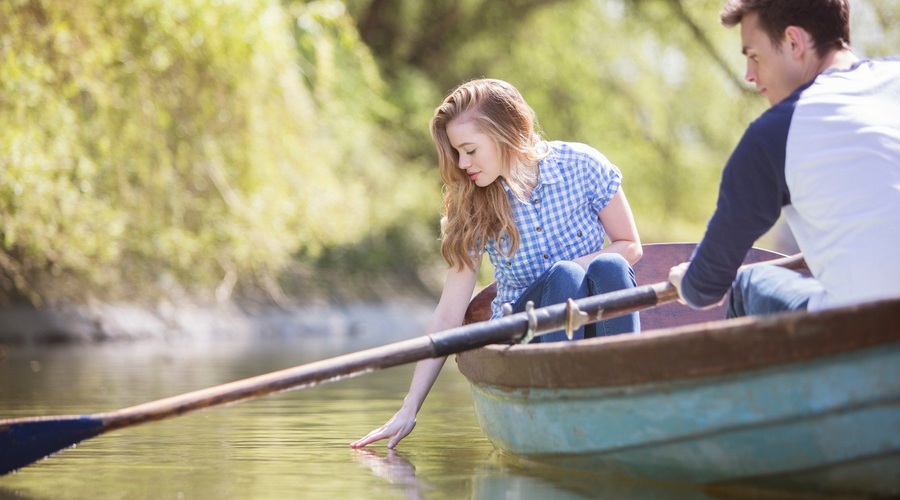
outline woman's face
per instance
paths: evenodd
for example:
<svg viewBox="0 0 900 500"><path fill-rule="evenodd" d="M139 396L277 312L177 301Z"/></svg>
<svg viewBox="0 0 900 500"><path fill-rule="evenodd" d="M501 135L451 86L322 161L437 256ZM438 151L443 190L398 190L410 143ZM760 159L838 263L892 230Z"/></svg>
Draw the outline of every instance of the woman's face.
<svg viewBox="0 0 900 500"><path fill-rule="evenodd" d="M465 171L470 180L480 187L487 187L503 174L496 143L488 136L478 131L473 120L452 120L447 126L446 130L451 145L458 153L459 161L457 166Z"/></svg>

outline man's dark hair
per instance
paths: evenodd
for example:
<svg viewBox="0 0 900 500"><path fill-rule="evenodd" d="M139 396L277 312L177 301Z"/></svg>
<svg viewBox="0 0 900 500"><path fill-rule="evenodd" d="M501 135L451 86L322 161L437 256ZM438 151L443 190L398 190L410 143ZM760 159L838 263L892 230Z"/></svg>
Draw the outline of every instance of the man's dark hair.
<svg viewBox="0 0 900 500"><path fill-rule="evenodd" d="M785 29L789 26L796 26L802 28L810 34L814 40L816 51L819 57L823 57L832 49L842 50L850 46L849 0L728 0L720 14L720 21L727 27L732 27L740 23L744 16L754 13L758 14L760 27L769 37L773 45L777 46L784 38Z"/></svg>

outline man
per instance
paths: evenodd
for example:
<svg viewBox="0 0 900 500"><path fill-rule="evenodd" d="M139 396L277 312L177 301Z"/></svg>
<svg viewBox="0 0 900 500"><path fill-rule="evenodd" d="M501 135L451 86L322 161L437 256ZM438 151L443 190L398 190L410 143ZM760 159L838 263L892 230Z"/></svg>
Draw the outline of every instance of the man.
<svg viewBox="0 0 900 500"><path fill-rule="evenodd" d="M685 303L699 308L717 304L731 287L728 317L798 310L813 311L900 295L900 58L859 61L849 49L849 0L729 0L721 12L721 21L727 28L740 24L743 53L747 61L746 77L773 106L750 125L724 168L717 208L691 261L672 268L669 277ZM783 212L814 278L770 265L736 272L751 245L774 225Z"/></svg>

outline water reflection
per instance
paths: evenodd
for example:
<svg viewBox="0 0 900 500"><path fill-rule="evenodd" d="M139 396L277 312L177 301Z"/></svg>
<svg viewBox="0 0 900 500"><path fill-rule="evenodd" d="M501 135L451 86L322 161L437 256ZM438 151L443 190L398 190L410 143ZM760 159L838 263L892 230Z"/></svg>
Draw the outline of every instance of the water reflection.
<svg viewBox="0 0 900 500"><path fill-rule="evenodd" d="M472 498L482 499L501 498L534 499L619 498L638 499L707 500L713 498L695 486L669 483L662 483L619 476L587 473L553 468L545 465L531 464L495 451L478 471L475 477Z"/></svg>
<svg viewBox="0 0 900 500"><path fill-rule="evenodd" d="M515 465L514 459L504 457L502 453L494 451L483 464L477 467L472 476L472 486L470 498L488 500L503 498L529 500L608 497L613 498L656 499L663 497L671 499L709 499L709 496L698 491L680 491L671 485L652 487L646 482L640 482L623 478L615 478L574 474L570 471L532 469ZM356 452L355 460L369 469L372 475L387 480L404 499L426 499L425 492L435 488L425 480L417 477L415 465L403 454L394 450L385 452L363 449Z"/></svg>
<svg viewBox="0 0 900 500"><path fill-rule="evenodd" d="M369 469L374 476L381 478L396 486L396 490L401 493L404 499L425 499L424 492L431 488L426 481L417 478L415 466L400 452L390 449L385 452L380 452L369 449L354 450L354 459L359 463Z"/></svg>
<svg viewBox="0 0 900 500"><path fill-rule="evenodd" d="M701 486L648 480L598 473L594 474L554 468L532 463L506 455L495 450L471 473L471 487L467 497L477 500L511 499L525 500L604 498L651 500L662 498L673 500L709 500L723 498L785 498L814 498L809 495L793 493L759 490ZM379 451L364 449L355 451L354 459L369 470L373 476L385 480L399 497L406 499L424 499L436 492L441 497L439 488L417 475L417 469L412 460L404 454L395 450Z"/></svg>

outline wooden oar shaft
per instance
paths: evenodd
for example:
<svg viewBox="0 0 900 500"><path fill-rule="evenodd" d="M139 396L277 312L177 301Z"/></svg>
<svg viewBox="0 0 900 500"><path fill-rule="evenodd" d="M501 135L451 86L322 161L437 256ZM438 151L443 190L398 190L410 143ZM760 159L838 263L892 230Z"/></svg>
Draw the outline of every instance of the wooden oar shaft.
<svg viewBox="0 0 900 500"><path fill-rule="evenodd" d="M405 364L429 358L445 356L495 343L519 340L529 331L529 316L525 313L518 313L498 320L463 326L432 334L298 366L109 412L87 415L83 417L102 422L103 432L185 414L193 411L259 397L270 394L360 375L381 369ZM666 284L660 283L582 299L576 302L582 310L590 315L589 322L605 319L653 306L662 299L667 300L675 290ZM561 329L565 326L566 304L560 304L533 310L537 322L531 333L537 335ZM15 424L30 422L77 418L77 416L66 416L0 420L0 429Z"/></svg>
<svg viewBox="0 0 900 500"><path fill-rule="evenodd" d="M496 343L518 340L525 336L529 327L527 313L519 313L495 321L478 323L340 356L146 403L111 412L91 415L102 420L106 431L185 414L193 411L259 397L270 394L356 376L377 370L405 364L429 358L440 357ZM677 297L677 292L666 282L577 300L576 305L589 315L588 323L637 311ZM538 335L565 328L566 304L560 304L533 310L538 322L531 333Z"/></svg>
<svg viewBox="0 0 900 500"><path fill-rule="evenodd" d="M585 323L593 323L635 312L678 300L679 296L676 287L667 281L583 298L574 301L579 310L589 315ZM483 330L494 329L504 332L512 340L521 339L528 328L528 317L526 313L519 313L488 322L474 323L465 327L445 332L449 334L457 330L470 329L472 338L482 335L477 327L481 325ZM567 307L565 303L534 309L537 327L532 330L535 335L559 330L566 327ZM794 270L803 269L807 266L801 253L794 255L743 266L748 267L763 265L771 265ZM441 342L440 333L433 335L440 356L480 347L487 344L474 345L462 350L448 342ZM461 341L454 337L453 342Z"/></svg>
<svg viewBox="0 0 900 500"><path fill-rule="evenodd" d="M435 356L435 348L429 336L416 338L331 358L220 385L142 404L107 413L93 415L104 420L104 430L110 430L185 414L193 411L259 397L266 395L356 376L377 370L409 363Z"/></svg>
<svg viewBox="0 0 900 500"><path fill-rule="evenodd" d="M475 323L431 335L437 352L437 356L443 356L477 348L488 344L521 339L529 332L529 313L521 312L486 322ZM580 299L574 301L579 310L589 315L585 323L593 323L641 310L676 299L678 295L674 287L668 283L657 283ZM538 335L560 330L566 327L568 308L567 304L557 304L532 310L535 319L531 334ZM494 339L488 342L481 341L489 337Z"/></svg>
<svg viewBox="0 0 900 500"><path fill-rule="evenodd" d="M589 315L585 323L592 323L620 316L677 300L678 296L677 289L667 281L589 297L574 301L579 310ZM493 285L481 291L473 301L478 312L471 318L467 316L467 321L475 321L462 328L470 332L469 336L474 340L480 338L488 330L503 334L498 342L521 339L528 328L528 313L520 313L486 322L478 320L482 312L490 315L489 306L496 293ZM567 314L567 304L561 304L534 309L536 327L532 332L534 336L566 328ZM449 337L447 341L442 340L442 333L433 335L440 356L480 347L487 344L468 344L457 336L458 329L446 331ZM806 265L802 253L742 266L749 267L761 265L771 265L794 270L806 269Z"/></svg>

